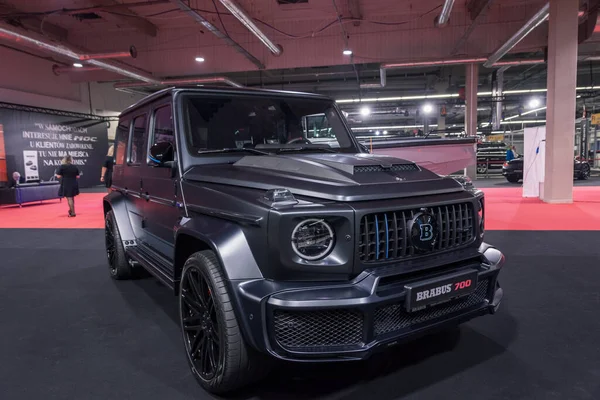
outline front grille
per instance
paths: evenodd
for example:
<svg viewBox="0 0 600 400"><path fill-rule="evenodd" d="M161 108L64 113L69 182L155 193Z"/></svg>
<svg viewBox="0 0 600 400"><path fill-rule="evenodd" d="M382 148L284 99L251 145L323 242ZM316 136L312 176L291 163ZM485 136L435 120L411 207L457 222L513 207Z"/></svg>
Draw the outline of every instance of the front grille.
<svg viewBox="0 0 600 400"><path fill-rule="evenodd" d="M300 312L283 310L275 310L274 315L274 330L275 338L280 346L288 350L313 351L320 351L322 347L333 348L361 345L363 334L363 314L357 310L345 309L336 309L334 310L304 311Z"/></svg>
<svg viewBox="0 0 600 400"><path fill-rule="evenodd" d="M404 304L394 304L379 308L375 311L374 326L374 334L376 336L401 330L460 311L479 305L483 304L487 297L489 288L489 280L486 279L479 282L476 290L471 294L453 301L430 307L414 312L407 312L404 307Z"/></svg>
<svg viewBox="0 0 600 400"><path fill-rule="evenodd" d="M361 219L358 245L359 259L363 262L374 262L405 258L426 253L431 253L458 247L471 243L475 237L474 211L472 203L460 203L426 208L428 212L434 216L437 222L438 236L434 246L429 251L416 250L410 242L409 223L421 209L413 209L370 214L366 215Z"/></svg>
<svg viewBox="0 0 600 400"><path fill-rule="evenodd" d="M380 172L389 171L396 172L419 171L419 167L415 164L394 164L389 167L385 167L380 165L356 166L354 168L354 173Z"/></svg>

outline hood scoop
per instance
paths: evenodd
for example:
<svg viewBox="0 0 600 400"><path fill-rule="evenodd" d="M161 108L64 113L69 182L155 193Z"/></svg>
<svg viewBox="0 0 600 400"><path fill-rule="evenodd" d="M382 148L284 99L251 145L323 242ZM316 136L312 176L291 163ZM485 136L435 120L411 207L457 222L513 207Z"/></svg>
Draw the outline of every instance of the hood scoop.
<svg viewBox="0 0 600 400"><path fill-rule="evenodd" d="M353 170L354 174L360 173L379 172L401 172L420 171L419 167L415 164L394 164L392 165L362 165L354 166Z"/></svg>

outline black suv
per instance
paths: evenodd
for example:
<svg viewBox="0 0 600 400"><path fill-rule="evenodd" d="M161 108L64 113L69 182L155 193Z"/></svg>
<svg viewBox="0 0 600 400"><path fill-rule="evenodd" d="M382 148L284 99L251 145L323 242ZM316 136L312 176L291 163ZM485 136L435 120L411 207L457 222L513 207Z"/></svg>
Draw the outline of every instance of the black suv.
<svg viewBox="0 0 600 400"><path fill-rule="evenodd" d="M505 261L502 253L484 242L484 195L465 179L439 176L406 160L370 154L356 141L334 101L320 95L244 89L205 89L180 87L159 91L123 112L118 123L112 192L104 198L106 249L112 278L127 279L146 269L178 295L183 342L191 370L203 387L214 393L227 392L259 378L272 358L303 362L360 360L399 342L497 311L503 293L496 279Z"/></svg>

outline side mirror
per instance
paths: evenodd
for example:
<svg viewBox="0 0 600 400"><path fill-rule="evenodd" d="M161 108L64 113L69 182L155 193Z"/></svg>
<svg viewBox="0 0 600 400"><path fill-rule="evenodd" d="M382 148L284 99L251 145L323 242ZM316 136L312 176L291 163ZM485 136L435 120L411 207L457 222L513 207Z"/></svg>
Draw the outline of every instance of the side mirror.
<svg viewBox="0 0 600 400"><path fill-rule="evenodd" d="M157 166L166 166L165 164L174 160L174 152L173 145L169 142L158 142L151 147L149 157L152 162L156 163Z"/></svg>

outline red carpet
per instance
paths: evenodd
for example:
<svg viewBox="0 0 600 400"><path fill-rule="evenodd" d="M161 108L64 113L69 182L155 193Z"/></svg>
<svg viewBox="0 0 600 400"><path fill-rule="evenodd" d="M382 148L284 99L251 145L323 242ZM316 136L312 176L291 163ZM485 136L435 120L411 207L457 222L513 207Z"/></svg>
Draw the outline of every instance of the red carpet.
<svg viewBox="0 0 600 400"><path fill-rule="evenodd" d="M522 191L521 187L507 188L495 188L483 189L486 194L486 229L494 230L600 230L600 187L574 187L574 203L562 205L546 204L536 199L523 199L521 195ZM67 214L68 207L65 200L61 203L54 201L41 204L26 205L21 208L15 207L6 207L0 208L0 228L103 228L102 198L105 196L102 192L92 194L82 194L76 198L76 207L77 217L68 219Z"/></svg>

